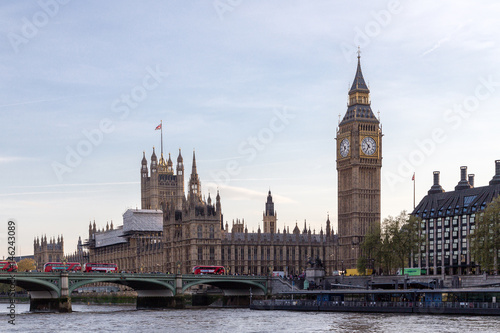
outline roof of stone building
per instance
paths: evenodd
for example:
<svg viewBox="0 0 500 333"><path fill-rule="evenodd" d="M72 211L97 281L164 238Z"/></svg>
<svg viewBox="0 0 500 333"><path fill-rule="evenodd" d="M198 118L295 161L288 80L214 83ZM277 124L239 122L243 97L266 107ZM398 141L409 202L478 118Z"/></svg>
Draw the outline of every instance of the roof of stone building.
<svg viewBox="0 0 500 333"><path fill-rule="evenodd" d="M465 215L472 214L485 208L487 204L500 194L500 184L492 185L480 187L463 189L454 191L437 193L432 193L425 196L416 207L411 214L422 218L433 218L460 215Z"/></svg>
<svg viewBox="0 0 500 333"><path fill-rule="evenodd" d="M123 215L123 231L126 233L136 231L159 232L163 232L163 215L162 211L158 210L134 209L128 209Z"/></svg>
<svg viewBox="0 0 500 333"><path fill-rule="evenodd" d="M372 111L370 105L362 104L355 104L348 107L347 111L341 123L345 123L356 120L361 121L368 122L379 123L379 120L375 116Z"/></svg>
<svg viewBox="0 0 500 333"><path fill-rule="evenodd" d="M105 232L97 233L95 235L95 246L96 248L108 246L122 243L126 243L128 241L124 238L123 237L124 233L123 228L121 225L118 229L109 230Z"/></svg>
<svg viewBox="0 0 500 333"><path fill-rule="evenodd" d="M341 124L342 124L356 120L360 121L367 122L379 123L379 121L372 112L371 107L369 103L360 103L356 102L353 104L349 105L347 110L342 120ZM357 92L370 93L369 89L364 79L361 69L360 61L360 57L358 53L358 61L356 74L353 83L349 92L349 95L353 94Z"/></svg>
<svg viewBox="0 0 500 333"><path fill-rule="evenodd" d="M96 248L118 244L125 243L127 242L125 235L135 232L163 232L163 214L161 210L129 209L123 215L123 226L120 226L116 229L100 232L95 234L95 246Z"/></svg>
<svg viewBox="0 0 500 333"><path fill-rule="evenodd" d="M278 242L283 242L287 241L294 242L296 239L296 235L289 233L285 234L281 233L260 233L260 242L271 242L271 240ZM309 236L312 242L321 242L321 234L299 234L299 239L301 242L305 242L309 241ZM246 233L226 233L224 236L226 241L230 241L235 240L244 242ZM250 242L259 240L259 233L247 233L247 241L251 241ZM325 235L323 235L323 239L327 239Z"/></svg>

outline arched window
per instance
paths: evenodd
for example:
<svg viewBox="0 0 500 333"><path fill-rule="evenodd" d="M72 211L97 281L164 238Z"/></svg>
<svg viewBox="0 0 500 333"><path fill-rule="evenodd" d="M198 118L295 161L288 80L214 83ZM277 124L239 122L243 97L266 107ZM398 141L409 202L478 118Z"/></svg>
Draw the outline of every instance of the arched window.
<svg viewBox="0 0 500 333"><path fill-rule="evenodd" d="M210 239L214 239L214 226L212 225L210 225L209 230L209 237Z"/></svg>
<svg viewBox="0 0 500 333"><path fill-rule="evenodd" d="M198 226L197 229L198 238L203 238L202 226Z"/></svg>

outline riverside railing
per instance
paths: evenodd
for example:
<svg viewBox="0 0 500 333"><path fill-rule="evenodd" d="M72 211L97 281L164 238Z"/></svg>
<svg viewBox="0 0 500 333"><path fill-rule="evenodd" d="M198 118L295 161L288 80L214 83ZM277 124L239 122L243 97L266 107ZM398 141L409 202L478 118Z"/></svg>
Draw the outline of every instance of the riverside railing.
<svg viewBox="0 0 500 333"><path fill-rule="evenodd" d="M402 302L382 302L360 301L325 301L305 300L272 299L274 300L254 300L251 304L255 307L287 307L299 309L300 308L310 308L314 307L323 308L348 307L357 308L371 307L376 308L421 308L434 309L438 308L459 309L500 309L500 303L486 302L412 302L408 301Z"/></svg>

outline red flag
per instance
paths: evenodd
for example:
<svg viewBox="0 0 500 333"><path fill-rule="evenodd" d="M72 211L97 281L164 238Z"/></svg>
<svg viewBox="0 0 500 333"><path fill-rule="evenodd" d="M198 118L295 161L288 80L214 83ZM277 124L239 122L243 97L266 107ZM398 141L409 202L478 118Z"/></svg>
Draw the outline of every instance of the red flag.
<svg viewBox="0 0 500 333"><path fill-rule="evenodd" d="M416 180L415 179L415 172L412 177L412 181Z"/></svg>
<svg viewBox="0 0 500 333"><path fill-rule="evenodd" d="M162 124L161 123L154 129L157 130L161 130L162 128Z"/></svg>

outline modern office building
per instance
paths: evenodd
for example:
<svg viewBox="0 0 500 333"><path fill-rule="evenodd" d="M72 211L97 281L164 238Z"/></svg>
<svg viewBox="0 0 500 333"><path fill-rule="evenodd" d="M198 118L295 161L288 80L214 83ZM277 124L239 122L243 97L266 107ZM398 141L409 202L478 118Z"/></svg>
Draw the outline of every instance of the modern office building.
<svg viewBox="0 0 500 333"><path fill-rule="evenodd" d="M460 169L460 179L453 191L447 192L440 186L440 171L435 171L433 177L434 182L428 193L415 208L412 215L422 218L421 231L425 237L425 241L421 246L420 255L412 258L412 266L426 269L428 274L444 274L448 275L461 274L480 274L479 265L471 256L469 235L474 232L476 221L479 215L492 200L500 194L500 160L496 160L495 165L495 175L487 186L475 187L473 174L467 174L467 167L463 166Z"/></svg>

